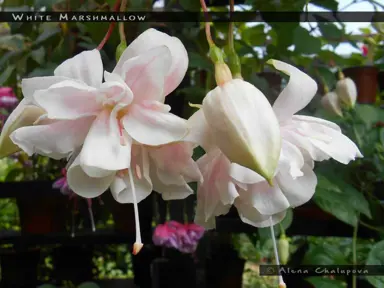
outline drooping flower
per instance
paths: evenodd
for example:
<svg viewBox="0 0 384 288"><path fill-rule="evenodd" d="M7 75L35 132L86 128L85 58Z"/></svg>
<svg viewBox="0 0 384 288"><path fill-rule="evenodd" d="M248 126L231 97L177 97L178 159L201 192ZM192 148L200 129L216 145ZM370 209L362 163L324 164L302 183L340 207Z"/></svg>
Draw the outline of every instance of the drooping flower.
<svg viewBox="0 0 384 288"><path fill-rule="evenodd" d="M338 96L344 105L349 108L353 108L355 105L357 97L357 88L355 83L351 78L347 77L339 80L336 85L336 92Z"/></svg>
<svg viewBox="0 0 384 288"><path fill-rule="evenodd" d="M324 95L321 99L321 103L324 109L331 113L335 114L341 117L343 117L343 115L341 107L339 98L337 94L335 94L337 93L332 91Z"/></svg>
<svg viewBox="0 0 384 288"><path fill-rule="evenodd" d="M316 93L317 85L315 81L299 70L287 64L280 61L273 60L274 67L288 74L290 78L287 86L274 103L273 108L279 121L282 134L282 143L278 166L272 180L273 187L269 186L265 179L252 170L232 162L215 146L216 142L209 138L210 127L201 111L196 112L189 120L192 128L200 130L191 132L190 140L195 139L204 149L208 153L197 161L203 175L204 182L198 186L197 196L198 200L195 222L207 228L213 228L215 224L214 217L228 213L231 204L236 207L242 220L246 223L259 227L263 227L273 225L282 220L287 208L301 205L310 200L314 193L317 182L316 176L313 172L314 161L320 161L332 158L342 163L346 164L350 161L362 156L355 144L341 132L340 128L334 123L313 117L293 115L298 111L305 107Z"/></svg>
<svg viewBox="0 0 384 288"><path fill-rule="evenodd" d="M64 195L68 195L68 196L72 194L73 193L69 187L67 181L66 174L66 170L64 167L61 172L62 173L62 177L58 179L54 182L52 187L55 189L60 189L60 192Z"/></svg>
<svg viewBox="0 0 384 288"><path fill-rule="evenodd" d="M357 146L347 137L342 132L339 126L332 122L319 118L294 114L299 111L309 104L316 92L317 88L316 82L308 75L296 68L286 63L276 60L271 60L270 63L277 69L287 74L290 78L288 84L273 104L273 108L280 124L282 139L298 147L302 153L308 155L313 161L322 161L332 158L341 163L346 164L358 157L363 157Z"/></svg>
<svg viewBox="0 0 384 288"><path fill-rule="evenodd" d="M174 221L170 221L166 223L158 225L156 227L152 238L155 245L164 247L169 248L173 248L183 253L193 253L196 249L199 241L204 234L204 228L198 225L192 223L188 224L184 224Z"/></svg>
<svg viewBox="0 0 384 288"><path fill-rule="evenodd" d="M174 90L185 75L188 60L184 47L178 39L152 29L149 29L139 36L127 49L123 54L112 73L105 72L104 77L106 82L102 83L103 69L100 54L97 50L83 52L61 64L55 71L55 76L25 79L23 92L26 99L46 115L38 120L37 125L18 129L12 135L12 141L29 154L37 153L55 158L63 158L82 145L81 164L90 176L95 176L103 170L116 170L129 168L130 147L133 141L148 145L160 145L180 140L188 131L184 120L169 113L170 107L163 104L165 96ZM153 37L159 41L153 42Z"/></svg>
<svg viewBox="0 0 384 288"><path fill-rule="evenodd" d="M223 83L208 93L203 101L202 110L207 121L212 138L215 143L228 158L233 162L257 172L270 182L276 169L281 147L281 141L279 125L275 115L266 97L256 87L249 83L240 79L234 79Z"/></svg>

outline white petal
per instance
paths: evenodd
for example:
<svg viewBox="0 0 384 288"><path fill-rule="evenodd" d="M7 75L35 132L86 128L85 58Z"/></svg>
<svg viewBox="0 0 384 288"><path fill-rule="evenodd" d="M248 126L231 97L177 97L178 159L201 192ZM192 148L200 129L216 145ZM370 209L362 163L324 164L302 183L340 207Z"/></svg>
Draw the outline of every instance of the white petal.
<svg viewBox="0 0 384 288"><path fill-rule="evenodd" d="M290 174L293 178L298 177L303 175L303 172L301 170L304 164L304 158L300 150L294 145L287 141L283 140L282 143L282 151L281 153L279 167L283 167L283 168L288 170Z"/></svg>
<svg viewBox="0 0 384 288"><path fill-rule="evenodd" d="M80 165L80 156L77 156L72 165L68 168L67 175L67 179L69 187L77 194L83 197L87 198L91 198L98 197L108 189L112 182L115 177L115 172L111 171L103 177L96 178L92 178L87 175L82 169Z"/></svg>
<svg viewBox="0 0 384 288"><path fill-rule="evenodd" d="M36 153L56 159L60 159L66 157L71 152L82 145L94 119L94 117L87 117L74 120L61 120L57 121L48 119L41 121L41 125L25 127L20 128L13 132L10 136L13 142L29 155Z"/></svg>
<svg viewBox="0 0 384 288"><path fill-rule="evenodd" d="M320 118L310 116L300 115L294 115L292 118L293 121L304 121L308 123L318 124L326 126L330 128L339 132L341 132L341 128L336 124L330 121L325 120Z"/></svg>
<svg viewBox="0 0 384 288"><path fill-rule="evenodd" d="M279 186L288 200L291 207L295 208L296 207L302 205L310 200L312 197L314 195L317 183L317 179L316 175L312 170L310 166L304 164L302 170L304 175L295 179L292 178L288 171L280 171L277 176L276 179Z"/></svg>
<svg viewBox="0 0 384 288"><path fill-rule="evenodd" d="M116 116L118 110L118 106L116 106L111 113L108 111L104 111L98 115L91 127L89 132L85 140L83 148L80 156L82 167L87 174L92 177L100 177L99 172L105 170L113 171L122 170L130 167L131 157L131 148L132 140L119 126Z"/></svg>
<svg viewBox="0 0 384 288"><path fill-rule="evenodd" d="M344 104L348 107L354 107L357 97L357 89L356 85L352 79L348 77L338 81L336 84L336 92L338 96Z"/></svg>
<svg viewBox="0 0 384 288"><path fill-rule="evenodd" d="M135 189L136 198L138 203L148 197L153 190L152 183L149 173L149 161L147 153L145 149L134 144L132 154L132 165L130 169L132 169ZM111 192L116 201L120 203L134 203L133 198L132 189L129 177L128 172L125 172L122 176L116 177L114 181L111 186Z"/></svg>
<svg viewBox="0 0 384 288"><path fill-rule="evenodd" d="M233 162L248 168L256 172L265 178L270 180L275 173L280 154L281 146L281 140L279 124L273 111L266 97L255 87L249 83L239 79L235 79L216 88L207 94L203 101L203 111L216 145L220 148L223 153Z"/></svg>
<svg viewBox="0 0 384 288"><path fill-rule="evenodd" d="M230 176L236 180L238 182L246 184L251 184L260 182L265 180L264 178L255 172L249 169L235 163L231 163L230 170Z"/></svg>
<svg viewBox="0 0 384 288"><path fill-rule="evenodd" d="M13 143L9 136L17 129L21 127L30 126L42 115L46 112L42 109L33 105L29 105L29 101L27 99L23 99L19 104L12 112L7 119L2 129L0 137L0 158L7 156L20 150L20 148Z"/></svg>
<svg viewBox="0 0 384 288"><path fill-rule="evenodd" d="M214 143L207 123L202 109L200 109L192 115L188 120L188 125L189 131L187 135L182 140L185 141L195 143L199 145L206 151L208 151L214 147Z"/></svg>
<svg viewBox="0 0 384 288"><path fill-rule="evenodd" d="M188 54L183 44L178 38L170 36L164 33L151 28L141 34L129 45L120 58L113 72L120 74L124 63L129 59L156 47L164 45L169 48L171 55L171 63L165 79L164 95L171 93L174 89L178 87L184 77L188 67Z"/></svg>
<svg viewBox="0 0 384 288"><path fill-rule="evenodd" d="M269 60L268 63L272 64L274 68L284 73L290 77L287 85L277 98L273 105L273 109L278 117L279 121L285 121L289 119L296 113L301 110L308 105L316 93L318 88L316 82L309 76L295 67L293 66L278 60Z"/></svg>
<svg viewBox="0 0 384 288"><path fill-rule="evenodd" d="M101 58L100 53L96 48L92 50L82 52L71 58L65 61L55 69L54 74L56 76L60 76L82 81L86 84L92 87L98 87L102 82L103 70L103 66Z"/></svg>
<svg viewBox="0 0 384 288"><path fill-rule="evenodd" d="M59 83L63 81L69 80L71 80L66 77L56 76L48 76L44 77L38 77L28 78L22 79L21 86L24 97L25 98L31 101L33 101L33 97L34 93L38 90L44 90L55 84Z"/></svg>
<svg viewBox="0 0 384 288"><path fill-rule="evenodd" d="M181 140L187 133L187 121L173 114L145 108L136 104L132 104L130 107L129 113L124 116L122 120L124 127L129 135L138 142L142 144L154 146L166 144Z"/></svg>
<svg viewBox="0 0 384 288"><path fill-rule="evenodd" d="M95 115L99 112L102 106L97 100L97 91L93 88L72 80L67 80L51 86L45 90L39 90L35 92L34 99L39 106L46 110L49 118L54 119L74 119L86 116Z"/></svg>
<svg viewBox="0 0 384 288"><path fill-rule="evenodd" d="M269 227L271 224L270 217L272 217L272 225L278 224L280 222L284 219L286 214L286 210L285 210L281 212L270 216L268 215L263 215L258 212L255 208L245 203L239 198L235 200L235 205L238 211L240 217L243 222L252 226L260 228Z"/></svg>
<svg viewBox="0 0 384 288"><path fill-rule="evenodd" d="M165 46L160 46L138 56L130 59L125 62L122 68L122 72L121 76L132 91L134 95L134 102L139 103L146 100L154 100L164 102L164 84L165 76L169 70L171 61L171 55L169 49Z"/></svg>
<svg viewBox="0 0 384 288"><path fill-rule="evenodd" d="M285 210L290 206L288 201L281 190L279 186L275 183L272 188L266 181L254 184L248 185L248 190L240 190L240 197L243 201L256 208L261 214L266 215L270 215L275 214L281 212Z"/></svg>

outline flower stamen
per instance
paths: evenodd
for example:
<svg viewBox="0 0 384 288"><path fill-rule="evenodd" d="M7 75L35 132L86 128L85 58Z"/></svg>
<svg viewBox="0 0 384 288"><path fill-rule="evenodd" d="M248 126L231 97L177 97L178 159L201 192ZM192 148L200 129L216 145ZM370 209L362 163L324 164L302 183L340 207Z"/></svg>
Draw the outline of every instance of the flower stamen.
<svg viewBox="0 0 384 288"><path fill-rule="evenodd" d="M92 208L92 199L87 199L88 209L89 214L91 223L92 231L95 232L96 230L94 218Z"/></svg>
<svg viewBox="0 0 384 288"><path fill-rule="evenodd" d="M280 262L279 259L277 246L275 236L272 219L272 217L269 218L270 226L271 236L273 244L274 251L276 264L278 266L280 266ZM284 281L282 276L280 275L278 276L279 280L279 288L285 288L286 286L285 282Z"/></svg>
<svg viewBox="0 0 384 288"><path fill-rule="evenodd" d="M139 253L143 246L143 244L141 240L141 235L140 228L139 215L137 199L136 194L135 187L133 179L132 169L130 167L128 170L129 177L129 181L131 186L133 199L134 209L135 220L136 236L136 240L133 246L133 255L137 255Z"/></svg>

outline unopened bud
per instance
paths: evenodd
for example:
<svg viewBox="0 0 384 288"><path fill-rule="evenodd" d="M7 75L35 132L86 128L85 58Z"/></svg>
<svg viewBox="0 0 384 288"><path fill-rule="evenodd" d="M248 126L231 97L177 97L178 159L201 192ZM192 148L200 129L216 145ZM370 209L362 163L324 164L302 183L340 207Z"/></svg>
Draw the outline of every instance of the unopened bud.
<svg viewBox="0 0 384 288"><path fill-rule="evenodd" d="M340 104L340 100L338 96L335 92L329 92L322 97L321 102L322 105L324 109L331 113L335 114L341 117L343 117L342 109L341 108Z"/></svg>
<svg viewBox="0 0 384 288"><path fill-rule="evenodd" d="M217 85L220 86L232 80L232 75L230 70L228 66L224 63L215 63L215 77Z"/></svg>
<svg viewBox="0 0 384 288"><path fill-rule="evenodd" d="M280 262L282 265L286 265L288 261L290 255L289 250L289 241L286 237L285 235L282 235L279 240L278 243L278 251Z"/></svg>
<svg viewBox="0 0 384 288"><path fill-rule="evenodd" d="M117 46L116 51L116 61L118 61L123 53L127 47L127 43L124 41L123 41Z"/></svg>
<svg viewBox="0 0 384 288"><path fill-rule="evenodd" d="M336 85L336 92L341 101L342 101L347 108L353 108L355 105L357 97L357 89L356 85L352 79L348 77L338 81Z"/></svg>

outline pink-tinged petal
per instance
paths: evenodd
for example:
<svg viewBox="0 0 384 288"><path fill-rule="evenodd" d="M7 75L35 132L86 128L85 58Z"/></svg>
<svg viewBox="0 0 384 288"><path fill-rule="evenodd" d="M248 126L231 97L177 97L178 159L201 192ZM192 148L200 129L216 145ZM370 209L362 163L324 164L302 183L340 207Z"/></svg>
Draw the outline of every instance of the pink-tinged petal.
<svg viewBox="0 0 384 288"><path fill-rule="evenodd" d="M295 179L294 180L288 171L280 171L277 176L276 180L279 186L288 200L291 207L295 208L296 207L304 204L310 200L314 194L317 183L317 179L316 175L308 165L304 164L302 170L304 175Z"/></svg>
<svg viewBox="0 0 384 288"><path fill-rule="evenodd" d="M127 85L118 75L114 75L105 71L105 76L106 82L102 83L99 91L101 95L100 101L103 101L103 104L109 104L113 105L117 103L123 103L129 105L132 101L134 96L132 91Z"/></svg>
<svg viewBox="0 0 384 288"><path fill-rule="evenodd" d="M35 92L39 90L43 90L47 89L51 86L64 81L69 80L71 80L66 77L56 76L48 76L44 77L38 77L28 78L22 79L21 86L24 97L25 98L31 101L33 101L33 96Z"/></svg>
<svg viewBox="0 0 384 288"><path fill-rule="evenodd" d="M39 90L35 92L34 99L37 104L47 111L48 117L52 119L74 119L86 116L95 115L101 110L101 103L97 101L97 93L96 89L72 80L67 80L51 86L45 90Z"/></svg>
<svg viewBox="0 0 384 288"><path fill-rule="evenodd" d="M188 130L186 120L170 113L166 113L159 111L148 109L135 104L131 104L129 112L122 118L123 125L129 135L139 143L152 146L156 146L179 141L187 134Z"/></svg>
<svg viewBox="0 0 384 288"><path fill-rule="evenodd" d="M206 221L213 216L221 215L215 213L227 211L227 206L230 206L238 195L237 190L229 175L230 161L217 149L216 149L209 152L197 161L197 163L200 169L204 179L203 183L198 185L198 202L200 201L205 204L201 209L203 210L205 217L205 221Z"/></svg>
<svg viewBox="0 0 384 288"><path fill-rule="evenodd" d="M95 117L91 116L74 120L51 120L47 119L43 120L36 126L22 127L13 132L10 136L13 142L29 155L36 153L56 159L60 159L66 157L71 152L82 145Z"/></svg>
<svg viewBox="0 0 384 288"><path fill-rule="evenodd" d="M185 136L184 141L189 142L195 143L201 146L205 151L209 151L215 147L211 134L202 109L200 109L192 115L188 120L189 133Z"/></svg>
<svg viewBox="0 0 384 288"><path fill-rule="evenodd" d="M130 169L132 169L137 202L139 202L149 196L153 189L152 186L152 182L149 173L149 160L147 152L144 148L137 145L132 145L132 164ZM111 186L111 192L115 200L120 203L134 203L131 185L128 173L128 171L121 171L118 175L113 182Z"/></svg>
<svg viewBox="0 0 384 288"><path fill-rule="evenodd" d="M274 66L274 68L282 72L290 77L287 85L276 100L273 105L273 109L280 122L282 122L290 119L293 115L307 106L315 95L318 89L316 81L306 74L297 68L293 66L278 60L269 60L268 63Z"/></svg>
<svg viewBox="0 0 384 288"><path fill-rule="evenodd" d="M103 70L103 66L101 58L100 53L96 48L92 50L82 52L71 58L65 61L55 69L54 74L56 76L60 76L82 81L86 84L92 87L98 87L102 82Z"/></svg>
<svg viewBox="0 0 384 288"><path fill-rule="evenodd" d="M170 50L171 58L171 63L165 79L164 96L169 94L178 87L184 77L188 67L188 54L183 44L178 38L170 36L164 33L151 28L141 34L129 45L120 58L113 72L120 74L123 66L126 61L140 54L159 46L165 45Z"/></svg>
<svg viewBox="0 0 384 288"><path fill-rule="evenodd" d="M234 163L231 163L230 170L230 176L237 182L247 184L252 184L264 181L266 180L261 176L255 172L238 164Z"/></svg>
<svg viewBox="0 0 384 288"><path fill-rule="evenodd" d="M284 219L286 214L286 210L283 211L279 213L272 215L263 215L258 212L257 209L247 203L242 201L241 198L237 198L235 202L235 205L238 211L240 217L243 222L252 226L260 228L269 227L271 224L270 218L272 218L272 225L278 224L280 222Z"/></svg>
<svg viewBox="0 0 384 288"><path fill-rule="evenodd" d="M164 102L164 78L169 69L171 61L171 55L169 49L165 46L160 46L138 56L130 59L125 62L122 68L122 72L121 76L132 91L134 95L134 102L139 103L146 100L154 100Z"/></svg>
<svg viewBox="0 0 384 288"><path fill-rule="evenodd" d="M130 167L131 157L131 150L132 140L121 127L116 117L120 107L118 105L110 112L105 110L99 114L93 123L86 138L80 155L82 167L87 174L92 177L102 177L106 170L113 171L122 170Z"/></svg>
<svg viewBox="0 0 384 288"><path fill-rule="evenodd" d="M240 198L247 203L252 206L256 208L261 214L266 215L271 215L282 212L287 209L290 205L287 199L284 195L279 186L277 185L275 179L273 188L265 181L254 184L248 185L248 190L244 190L240 191Z"/></svg>
<svg viewBox="0 0 384 288"><path fill-rule="evenodd" d="M16 152L20 150L18 146L13 143L9 136L16 130L21 127L29 126L33 124L39 117L46 112L42 109L34 105L30 105L27 99L23 99L10 115L6 121L2 129L0 137L0 158L7 156Z"/></svg>
<svg viewBox="0 0 384 288"><path fill-rule="evenodd" d="M203 182L203 177L196 162L191 158L192 159L189 159L187 166L183 168L182 174L184 178L187 183L192 182Z"/></svg>
<svg viewBox="0 0 384 288"><path fill-rule="evenodd" d="M104 175L104 177L93 178L88 176L81 167L80 162L80 155L75 158L75 159L68 169L67 174L67 182L71 190L78 195L85 198L94 198L99 196L107 190L111 184L115 177L115 171L110 171Z"/></svg>

